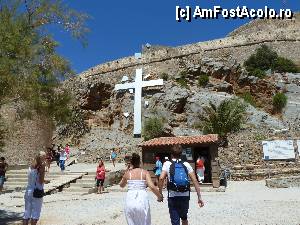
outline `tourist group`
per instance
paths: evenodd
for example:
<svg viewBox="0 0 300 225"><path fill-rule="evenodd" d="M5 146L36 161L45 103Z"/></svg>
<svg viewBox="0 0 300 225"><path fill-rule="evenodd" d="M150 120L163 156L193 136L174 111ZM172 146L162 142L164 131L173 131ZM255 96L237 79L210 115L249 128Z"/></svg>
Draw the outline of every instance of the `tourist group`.
<svg viewBox="0 0 300 225"><path fill-rule="evenodd" d="M188 225L188 215L191 186L190 182L192 182L198 197L197 199L199 207L203 207L204 203L201 196L199 183L203 181L204 168L203 159L199 158L196 164L196 174L188 162L182 160L182 145L173 145L171 151L171 159L165 157L163 164L158 156L155 158L156 162L153 171L156 177L156 182L152 180L150 172L141 168L141 164L140 155L135 153L131 155L124 174L119 184L123 189L127 184L128 188L126 196L124 212L126 219L128 225L151 225L151 219L150 206L148 198L147 187L156 195L158 202L163 202L165 197L163 195L163 189L167 188L167 196L171 225L180 225L180 221L184 225ZM28 184L25 193L25 209L23 217L23 225L29 224L34 225L38 222L41 212L44 194L45 172L49 171L51 162L55 160L63 172L65 169L65 162L70 156L70 146L67 144L65 148L60 146L48 148L46 153L42 151L35 157L28 171ZM103 193L106 170L104 165L104 161L100 158L96 171L96 178L97 194ZM5 178L5 173L7 169L7 164L2 156L0 163L0 190L2 189ZM110 158L114 167L117 156L117 154L114 149L111 153Z"/></svg>

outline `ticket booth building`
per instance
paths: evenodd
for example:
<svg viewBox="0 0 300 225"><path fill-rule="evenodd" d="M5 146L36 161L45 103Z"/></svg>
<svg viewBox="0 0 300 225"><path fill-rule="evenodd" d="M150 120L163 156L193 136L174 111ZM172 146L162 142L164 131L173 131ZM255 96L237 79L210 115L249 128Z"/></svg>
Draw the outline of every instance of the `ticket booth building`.
<svg viewBox="0 0 300 225"><path fill-rule="evenodd" d="M218 135L214 134L208 134L210 135L189 136L167 137L163 137L152 139L143 143L139 145L142 149L142 158L143 168L149 170L154 178L154 174L152 171L155 166L155 158L159 157L162 162L164 162L166 157L171 158L171 147L175 145L181 145L183 149L182 159L190 163L194 170L196 171L196 162L199 157L204 159L205 172L204 175L204 184L208 185L210 184L214 187L220 187L220 168L216 160L218 156Z"/></svg>

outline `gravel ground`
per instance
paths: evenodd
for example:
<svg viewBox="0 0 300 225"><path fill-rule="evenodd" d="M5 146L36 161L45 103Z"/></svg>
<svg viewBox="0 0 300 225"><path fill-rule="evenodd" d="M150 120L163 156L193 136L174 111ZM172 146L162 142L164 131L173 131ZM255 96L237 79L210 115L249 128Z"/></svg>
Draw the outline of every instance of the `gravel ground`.
<svg viewBox="0 0 300 225"><path fill-rule="evenodd" d="M296 225L300 225L300 188L276 189L269 189L264 186L264 182L231 182L228 190L224 193L202 193L205 203L205 207L200 209L196 203L196 194L193 192L191 196L189 219L191 225L228 225L243 224L252 225L257 224ZM123 209L124 199L126 193L114 192L99 195L93 194L79 197L66 194L62 192L57 194L45 197L42 212L42 216L39 225L77 225L81 224L88 225L101 225L126 224ZM0 195L0 221L4 221L4 217L13 219L21 215L23 208L23 204L22 193L12 193L10 194ZM151 207L152 225L170 225L167 202L161 203L156 202L155 196L151 192L149 195Z"/></svg>

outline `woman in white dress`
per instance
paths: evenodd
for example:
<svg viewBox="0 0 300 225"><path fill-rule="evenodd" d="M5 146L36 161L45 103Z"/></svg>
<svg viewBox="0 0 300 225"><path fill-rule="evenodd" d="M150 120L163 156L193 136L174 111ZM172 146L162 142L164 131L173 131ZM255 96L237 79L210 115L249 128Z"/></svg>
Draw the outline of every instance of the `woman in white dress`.
<svg viewBox="0 0 300 225"><path fill-rule="evenodd" d="M28 173L28 183L25 194L24 198L25 200L25 209L23 219L23 225L28 225L30 219L31 221L31 225L36 225L40 217L41 210L43 201L43 198L37 198L33 197L33 193L35 188L37 188L41 191L43 189L45 173L45 160L46 156L45 152L40 152L38 156L36 156L32 164L29 168Z"/></svg>
<svg viewBox="0 0 300 225"><path fill-rule="evenodd" d="M140 156L134 152L131 158L131 164L128 168L123 177L119 185L123 188L128 184L128 191L126 196L125 207L125 214L128 225L151 225L151 220L150 209L147 191L146 192L147 185L151 190L157 197L159 202L163 201L163 196L160 194L158 189L153 183L149 172L140 168Z"/></svg>

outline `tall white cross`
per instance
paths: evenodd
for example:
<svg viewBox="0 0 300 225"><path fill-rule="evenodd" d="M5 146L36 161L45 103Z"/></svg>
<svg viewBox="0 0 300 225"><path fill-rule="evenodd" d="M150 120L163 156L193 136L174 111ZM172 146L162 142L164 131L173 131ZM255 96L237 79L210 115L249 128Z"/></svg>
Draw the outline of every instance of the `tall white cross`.
<svg viewBox="0 0 300 225"><path fill-rule="evenodd" d="M142 97L142 88L144 87L159 86L163 85L163 79L151 80L147 81L143 81L142 69L136 69L136 73L135 82L130 83L118 84L115 85L115 89L116 91L120 90L133 89L135 90L134 105L134 135L135 137L139 137L141 135L142 125L141 109Z"/></svg>

